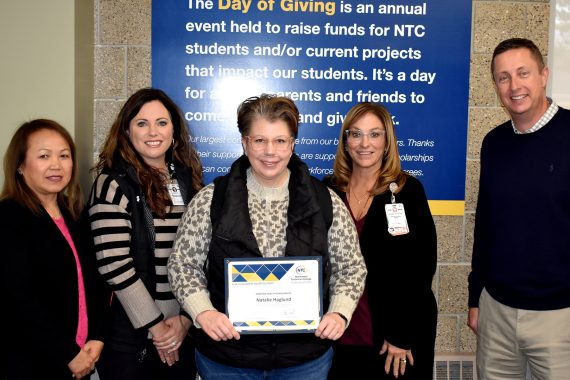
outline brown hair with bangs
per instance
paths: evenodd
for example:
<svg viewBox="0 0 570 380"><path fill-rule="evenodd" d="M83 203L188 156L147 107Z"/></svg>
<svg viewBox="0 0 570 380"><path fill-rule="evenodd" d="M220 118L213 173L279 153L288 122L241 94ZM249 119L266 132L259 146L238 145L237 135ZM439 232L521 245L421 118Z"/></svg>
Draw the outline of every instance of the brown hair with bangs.
<svg viewBox="0 0 570 380"><path fill-rule="evenodd" d="M263 118L273 122L279 120L284 121L288 127L292 137L296 138L298 133L299 123L299 112L297 107L293 101L289 98L270 94L262 94L262 95L249 98L242 102L238 108L238 116L237 118L238 128L242 137L248 136L253 121L259 118Z"/></svg>

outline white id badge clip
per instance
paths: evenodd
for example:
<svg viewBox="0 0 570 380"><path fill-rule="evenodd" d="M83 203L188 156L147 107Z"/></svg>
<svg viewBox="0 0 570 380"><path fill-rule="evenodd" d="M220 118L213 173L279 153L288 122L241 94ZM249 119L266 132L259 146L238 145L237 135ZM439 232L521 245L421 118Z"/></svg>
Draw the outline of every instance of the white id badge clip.
<svg viewBox="0 0 570 380"><path fill-rule="evenodd" d="M404 205L401 203L396 203L395 198L395 193L399 187L395 183L391 183L389 186L391 193L391 203L385 205L385 209L388 225L388 232L393 236L403 235L409 233L409 229L405 212Z"/></svg>
<svg viewBox="0 0 570 380"><path fill-rule="evenodd" d="M174 206L184 206L184 201L177 182L176 180L170 182L167 186L172 202Z"/></svg>

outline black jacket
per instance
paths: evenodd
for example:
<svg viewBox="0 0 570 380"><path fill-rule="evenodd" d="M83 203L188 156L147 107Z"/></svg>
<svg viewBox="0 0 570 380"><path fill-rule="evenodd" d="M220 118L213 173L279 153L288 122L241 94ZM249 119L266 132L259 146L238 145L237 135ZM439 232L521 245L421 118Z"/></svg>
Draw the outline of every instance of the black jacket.
<svg viewBox="0 0 570 380"><path fill-rule="evenodd" d="M3 306L2 318L4 354L1 359L8 378L55 378L72 377L66 365L81 351L75 340L78 323L78 283L75 258L72 250L62 233L45 210L38 216L14 200L5 200L0 203L0 237L3 261L0 269L1 295ZM68 212L60 207L80 260L86 294L88 321L88 340L104 340L107 300L104 296L103 283L98 275L87 222L83 219L73 220Z"/></svg>
<svg viewBox="0 0 570 380"><path fill-rule="evenodd" d="M156 275L154 258L155 240L155 233L152 212L145 200L145 195L132 168L123 164L114 169L104 169L102 173L107 174L117 182L132 206L130 216L132 231L130 251L133 258L133 265L138 275L151 295L155 296L156 286ZM138 329L134 328L120 302L114 300L111 304L111 310L107 346L122 352L140 352L144 350L148 334L148 325ZM191 168L175 167L175 173L185 205L187 205L196 192L192 186ZM186 313L181 312L189 317Z"/></svg>
<svg viewBox="0 0 570 380"><path fill-rule="evenodd" d="M433 364L437 317L437 305L432 289L432 282L437 263L437 237L434 223L422 184L415 177L409 177L403 187L396 195L396 202L404 205L407 220L410 232L404 235L396 236L389 235L385 209L385 205L391 203L391 192L387 191L374 197L367 213L359 239L362 253L368 270L366 285L372 322L373 342L375 351L379 351L385 340L400 348L412 350L415 364L408 375L418 379L431 378ZM341 199L346 199L346 194L336 189Z"/></svg>

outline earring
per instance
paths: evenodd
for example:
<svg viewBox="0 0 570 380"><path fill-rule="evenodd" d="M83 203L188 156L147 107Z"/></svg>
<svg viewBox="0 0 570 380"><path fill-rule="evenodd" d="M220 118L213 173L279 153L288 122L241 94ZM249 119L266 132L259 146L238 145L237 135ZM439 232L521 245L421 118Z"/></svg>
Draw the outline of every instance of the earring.
<svg viewBox="0 0 570 380"><path fill-rule="evenodd" d="M17 170L18 174L23 175L23 172L21 168L18 168Z"/></svg>
<svg viewBox="0 0 570 380"><path fill-rule="evenodd" d="M176 145L175 144L175 139L173 138L172 142L172 146Z"/></svg>

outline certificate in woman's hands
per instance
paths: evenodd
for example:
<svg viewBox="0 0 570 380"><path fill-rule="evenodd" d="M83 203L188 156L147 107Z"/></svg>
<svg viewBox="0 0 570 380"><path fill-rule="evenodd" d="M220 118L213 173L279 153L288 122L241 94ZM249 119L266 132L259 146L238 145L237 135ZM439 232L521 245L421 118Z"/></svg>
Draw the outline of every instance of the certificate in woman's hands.
<svg viewBox="0 0 570 380"><path fill-rule="evenodd" d="M225 271L226 287L226 309L228 317L238 332L243 333L315 332L322 316L322 258L318 256L309 257L301 257L226 259Z"/></svg>

